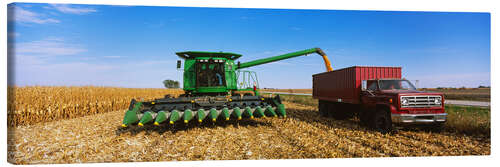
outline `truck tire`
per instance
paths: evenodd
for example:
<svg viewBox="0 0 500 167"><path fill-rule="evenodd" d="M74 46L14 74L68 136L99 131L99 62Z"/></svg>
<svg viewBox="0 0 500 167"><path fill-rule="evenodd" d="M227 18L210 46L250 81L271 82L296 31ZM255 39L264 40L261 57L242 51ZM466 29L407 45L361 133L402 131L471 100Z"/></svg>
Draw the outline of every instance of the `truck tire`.
<svg viewBox="0 0 500 167"><path fill-rule="evenodd" d="M391 118L389 114L386 110L379 109L372 115L370 123L370 127L377 131L378 131L385 134L392 131L392 122Z"/></svg>
<svg viewBox="0 0 500 167"><path fill-rule="evenodd" d="M328 117L328 111L329 113L328 108L329 110L328 106L328 103L324 101L320 100L318 105L319 113L321 117Z"/></svg>

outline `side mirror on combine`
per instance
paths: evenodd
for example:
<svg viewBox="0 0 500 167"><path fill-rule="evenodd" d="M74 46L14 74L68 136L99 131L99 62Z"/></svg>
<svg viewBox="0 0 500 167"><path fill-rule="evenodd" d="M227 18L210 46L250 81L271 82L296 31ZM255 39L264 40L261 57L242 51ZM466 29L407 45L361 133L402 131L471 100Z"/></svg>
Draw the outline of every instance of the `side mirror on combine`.
<svg viewBox="0 0 500 167"><path fill-rule="evenodd" d="M361 85L361 90L364 91L367 89L367 81L366 80L362 80Z"/></svg>
<svg viewBox="0 0 500 167"><path fill-rule="evenodd" d="M177 63L177 69L180 69L181 67L181 60L178 60Z"/></svg>

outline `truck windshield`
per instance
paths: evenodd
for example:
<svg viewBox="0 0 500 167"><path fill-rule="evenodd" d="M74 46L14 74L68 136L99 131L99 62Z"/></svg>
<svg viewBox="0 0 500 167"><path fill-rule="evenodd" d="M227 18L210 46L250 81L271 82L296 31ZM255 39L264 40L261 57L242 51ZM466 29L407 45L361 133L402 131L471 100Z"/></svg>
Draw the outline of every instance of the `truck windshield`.
<svg viewBox="0 0 500 167"><path fill-rule="evenodd" d="M416 89L409 81L405 80L380 80L379 83L380 89L383 90L416 90Z"/></svg>

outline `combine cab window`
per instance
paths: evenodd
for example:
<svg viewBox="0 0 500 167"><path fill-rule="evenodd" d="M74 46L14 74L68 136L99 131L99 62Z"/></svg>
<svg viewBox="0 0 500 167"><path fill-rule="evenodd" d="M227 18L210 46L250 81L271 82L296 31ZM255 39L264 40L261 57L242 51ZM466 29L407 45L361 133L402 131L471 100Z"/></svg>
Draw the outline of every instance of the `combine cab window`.
<svg viewBox="0 0 500 167"><path fill-rule="evenodd" d="M209 87L226 86L224 71L224 63L220 63L207 61L205 62L197 62L196 67L196 72L197 76L196 79L197 87Z"/></svg>

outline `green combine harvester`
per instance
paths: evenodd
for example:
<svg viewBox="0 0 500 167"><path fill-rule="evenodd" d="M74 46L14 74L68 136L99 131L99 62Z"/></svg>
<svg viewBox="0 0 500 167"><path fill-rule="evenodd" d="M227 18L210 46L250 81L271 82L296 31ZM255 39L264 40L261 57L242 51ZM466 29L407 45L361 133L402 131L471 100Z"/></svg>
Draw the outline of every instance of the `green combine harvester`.
<svg viewBox="0 0 500 167"><path fill-rule="evenodd" d="M172 124L178 121L182 121L186 124L193 120L200 122L200 123L207 119L211 121L236 119L240 120L244 118L265 117L286 117L285 105L281 103L279 95L272 97L265 97L260 95L258 91L258 82L256 72L244 70L243 69L255 66L291 58L313 53L317 53L323 57L327 71L333 70L325 53L319 47L305 50L243 63L234 62L243 55L233 53L221 52L203 52L195 51L179 52L175 54L184 60L183 89L185 93L176 98L166 95L164 98L156 99L152 101L137 101L132 98L129 108L126 112L123 120L122 127L126 127L132 125L144 126L145 124L152 123L157 126L165 122ZM182 68L180 59L177 63L177 69Z"/></svg>

